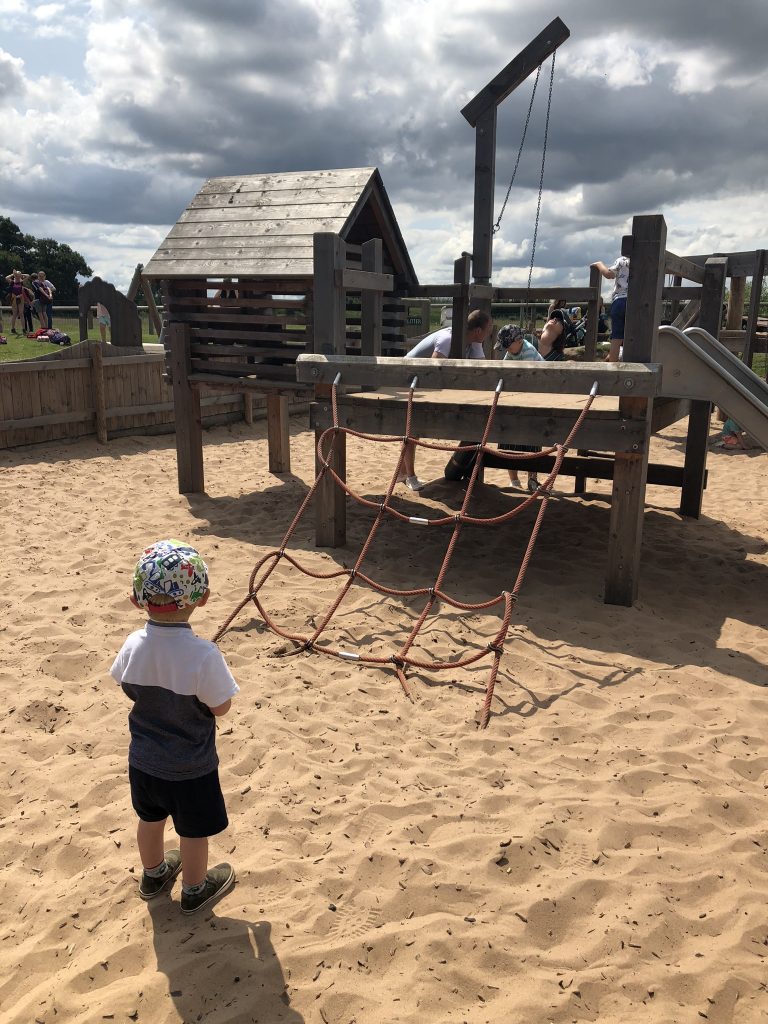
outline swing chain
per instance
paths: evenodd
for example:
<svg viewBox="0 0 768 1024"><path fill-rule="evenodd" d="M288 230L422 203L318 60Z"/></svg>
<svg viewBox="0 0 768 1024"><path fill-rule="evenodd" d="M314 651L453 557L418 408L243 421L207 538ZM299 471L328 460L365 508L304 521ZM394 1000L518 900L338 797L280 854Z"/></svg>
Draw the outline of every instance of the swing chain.
<svg viewBox="0 0 768 1024"><path fill-rule="evenodd" d="M532 242L530 263L528 277L527 290L528 294L531 288L532 276L535 263L535 256L540 217L544 181L545 165L547 149L555 67L556 51L553 51L550 75L549 90L544 131L540 177L536 212ZM529 305L529 295L526 295L526 313ZM523 318L521 314L521 322Z"/></svg>
<svg viewBox="0 0 768 1024"><path fill-rule="evenodd" d="M544 181L545 163L546 157L554 76L556 50L552 55L549 91L543 141L540 177L537 206L532 243L531 260L527 287L530 289L535 258L535 253L540 217Z"/></svg>
<svg viewBox="0 0 768 1024"><path fill-rule="evenodd" d="M493 227L493 234L497 233L500 229L501 223L515 179L521 158L522 153L530 120L537 87L539 81L542 65L539 65L534 82L528 110L522 134L520 145L511 178L502 207L497 220Z"/></svg>

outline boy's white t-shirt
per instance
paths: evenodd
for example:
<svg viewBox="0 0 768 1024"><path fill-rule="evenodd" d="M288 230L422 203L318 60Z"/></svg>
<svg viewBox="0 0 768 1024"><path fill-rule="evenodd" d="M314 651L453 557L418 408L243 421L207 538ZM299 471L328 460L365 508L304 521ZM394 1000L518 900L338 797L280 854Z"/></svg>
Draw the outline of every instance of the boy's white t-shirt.
<svg viewBox="0 0 768 1024"><path fill-rule="evenodd" d="M196 636L187 623L160 624L149 622L126 639L109 672L134 703L129 716L130 733L129 764L153 776L174 781L201 777L213 771L218 765L215 743L215 718L209 709L223 704L240 691L219 650L212 642Z"/></svg>

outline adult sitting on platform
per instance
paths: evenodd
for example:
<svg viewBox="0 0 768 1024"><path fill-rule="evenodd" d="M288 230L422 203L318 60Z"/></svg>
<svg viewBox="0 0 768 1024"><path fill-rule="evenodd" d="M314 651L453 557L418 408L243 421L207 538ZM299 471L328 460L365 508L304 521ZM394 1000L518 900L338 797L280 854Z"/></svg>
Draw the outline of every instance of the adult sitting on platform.
<svg viewBox="0 0 768 1024"><path fill-rule="evenodd" d="M484 343L493 331L493 321L487 312L480 310L472 310L467 317L463 358L485 359ZM420 341L405 355L405 359L422 358L444 359L450 356L452 328L446 327L428 335ZM415 446L409 442L405 448L398 483L402 482L413 491L421 490L426 484L416 476L415 465Z"/></svg>

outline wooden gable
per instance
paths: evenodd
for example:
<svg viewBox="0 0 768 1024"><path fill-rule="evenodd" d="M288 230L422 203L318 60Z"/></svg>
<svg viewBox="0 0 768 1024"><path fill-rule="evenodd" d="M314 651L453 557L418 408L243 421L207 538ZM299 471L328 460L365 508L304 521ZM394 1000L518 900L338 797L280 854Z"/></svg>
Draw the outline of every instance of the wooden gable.
<svg viewBox="0 0 768 1024"><path fill-rule="evenodd" d="M143 271L144 276L157 279L200 278L311 278L313 274L313 234L319 231L336 233L355 245L377 236L383 239L385 264L406 283L417 284L416 276L377 168L362 168L236 176L209 179L198 192Z"/></svg>

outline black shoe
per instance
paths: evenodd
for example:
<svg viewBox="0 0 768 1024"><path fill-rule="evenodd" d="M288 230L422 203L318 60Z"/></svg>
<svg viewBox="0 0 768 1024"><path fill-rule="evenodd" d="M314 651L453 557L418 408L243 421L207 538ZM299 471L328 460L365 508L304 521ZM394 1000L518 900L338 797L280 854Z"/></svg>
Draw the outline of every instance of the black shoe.
<svg viewBox="0 0 768 1024"><path fill-rule="evenodd" d="M196 912L209 905L232 888L235 880L235 872L229 864L222 863L208 871L202 890L192 896L182 891L181 902L181 912L188 915Z"/></svg>
<svg viewBox="0 0 768 1024"><path fill-rule="evenodd" d="M181 869L180 850L168 850L165 855L165 859L167 867L165 873L157 878L150 876L144 870L139 889L139 894L143 900L150 900L158 895L171 884Z"/></svg>

